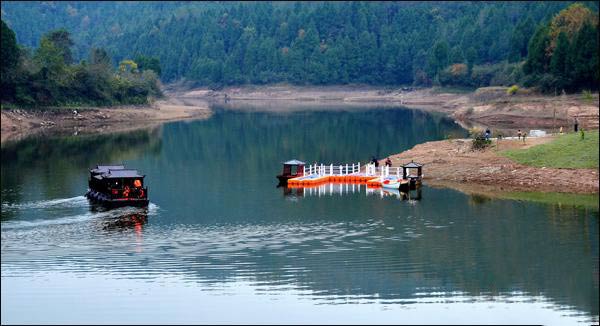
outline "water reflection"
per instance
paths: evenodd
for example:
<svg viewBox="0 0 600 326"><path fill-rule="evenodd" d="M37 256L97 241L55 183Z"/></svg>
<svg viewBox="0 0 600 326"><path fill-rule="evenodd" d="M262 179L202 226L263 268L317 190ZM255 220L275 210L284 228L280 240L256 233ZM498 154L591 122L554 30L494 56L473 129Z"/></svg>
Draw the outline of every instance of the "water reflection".
<svg viewBox="0 0 600 326"><path fill-rule="evenodd" d="M277 188L281 189L284 197L289 200L296 201L300 198L311 196L321 197L322 196L337 196L352 195L364 192L366 196L372 196L396 198L401 200L418 201L422 199L422 190L421 186L414 186L402 190L398 189L384 188L380 187L376 188L372 188L363 183L324 183L319 185L309 186L290 186L282 184L278 184Z"/></svg>

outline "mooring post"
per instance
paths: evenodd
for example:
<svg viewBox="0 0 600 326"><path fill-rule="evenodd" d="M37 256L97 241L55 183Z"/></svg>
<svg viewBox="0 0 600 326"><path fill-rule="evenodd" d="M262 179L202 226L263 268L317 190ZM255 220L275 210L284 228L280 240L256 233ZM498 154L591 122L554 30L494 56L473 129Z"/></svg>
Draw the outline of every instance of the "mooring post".
<svg viewBox="0 0 600 326"><path fill-rule="evenodd" d="M360 162L358 162L358 172L360 172Z"/></svg>

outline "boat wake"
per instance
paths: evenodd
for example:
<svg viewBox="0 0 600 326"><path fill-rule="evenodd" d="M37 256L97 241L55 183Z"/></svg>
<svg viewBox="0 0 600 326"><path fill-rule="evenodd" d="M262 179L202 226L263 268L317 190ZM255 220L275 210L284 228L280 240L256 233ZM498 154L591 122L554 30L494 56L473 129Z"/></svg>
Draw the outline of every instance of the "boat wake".
<svg viewBox="0 0 600 326"><path fill-rule="evenodd" d="M79 223L95 219L116 219L135 214L142 215L147 217L156 215L160 207L154 203L150 203L147 208L133 207L124 207L103 211L87 211L83 213L58 217L59 218L50 218L30 220L13 220L3 221L1 225L2 230L29 228L45 226L62 225ZM29 209L42 210L55 207L82 208L89 205L88 200L83 196L70 198L49 200L12 205L2 205L3 211L7 208L11 210L18 210Z"/></svg>
<svg viewBox="0 0 600 326"><path fill-rule="evenodd" d="M87 199L83 196L76 196L76 197L47 200L28 202L17 204L8 204L2 203L2 210L11 210L34 209L41 209L55 207L78 207L83 206L87 204Z"/></svg>

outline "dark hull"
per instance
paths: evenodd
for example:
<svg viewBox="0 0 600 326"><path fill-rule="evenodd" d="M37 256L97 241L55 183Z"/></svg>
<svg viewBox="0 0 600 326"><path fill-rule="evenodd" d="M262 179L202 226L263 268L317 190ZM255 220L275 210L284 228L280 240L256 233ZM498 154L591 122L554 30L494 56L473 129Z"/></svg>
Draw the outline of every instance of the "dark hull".
<svg viewBox="0 0 600 326"><path fill-rule="evenodd" d="M89 200L97 204L110 208L122 207L129 206L140 207L144 207L148 206L149 202L148 198L142 199L135 199L131 198L127 199L113 199L109 198L106 194L93 190L88 190L85 195Z"/></svg>

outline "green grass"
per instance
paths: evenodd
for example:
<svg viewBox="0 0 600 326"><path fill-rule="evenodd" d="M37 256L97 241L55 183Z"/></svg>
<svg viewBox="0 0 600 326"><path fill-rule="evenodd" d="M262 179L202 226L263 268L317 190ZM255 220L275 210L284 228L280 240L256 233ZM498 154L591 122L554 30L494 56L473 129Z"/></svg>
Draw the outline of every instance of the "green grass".
<svg viewBox="0 0 600 326"><path fill-rule="evenodd" d="M521 164L538 167L567 168L599 168L599 131L585 131L585 140L580 140L580 133L572 133L560 136L556 139L549 143L535 146L528 149L516 150L506 150L501 152L501 154Z"/></svg>

